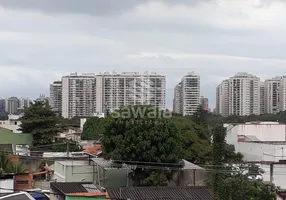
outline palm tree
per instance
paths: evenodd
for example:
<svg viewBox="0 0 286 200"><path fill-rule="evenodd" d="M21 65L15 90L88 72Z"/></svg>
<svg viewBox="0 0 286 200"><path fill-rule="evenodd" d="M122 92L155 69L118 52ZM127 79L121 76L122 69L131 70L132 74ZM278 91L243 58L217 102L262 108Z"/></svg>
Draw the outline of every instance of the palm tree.
<svg viewBox="0 0 286 200"><path fill-rule="evenodd" d="M28 172L28 168L27 170L24 165L20 163L10 162L8 157L4 150L3 152L2 150L0 157L0 176L4 175L6 173L24 173Z"/></svg>

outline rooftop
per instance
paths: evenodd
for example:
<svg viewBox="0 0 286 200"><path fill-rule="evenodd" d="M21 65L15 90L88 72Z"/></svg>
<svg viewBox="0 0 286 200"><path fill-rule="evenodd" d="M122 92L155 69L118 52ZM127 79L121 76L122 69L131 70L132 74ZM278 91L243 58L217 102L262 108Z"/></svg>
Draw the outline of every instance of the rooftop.
<svg viewBox="0 0 286 200"><path fill-rule="evenodd" d="M182 199L203 200L213 200L213 196L212 192L209 188L205 187L196 186L194 187L145 187L125 188L107 189L108 195L113 199L117 198L118 199L139 199L137 200L144 199L165 199L163 198L172 199Z"/></svg>
<svg viewBox="0 0 286 200"><path fill-rule="evenodd" d="M86 160L66 160L62 161L55 161L58 163L65 166L84 166L89 164L90 163Z"/></svg>
<svg viewBox="0 0 286 200"><path fill-rule="evenodd" d="M92 155L96 155L101 152L102 152L102 146L99 144L94 145L96 146L86 148L84 151L85 152Z"/></svg>
<svg viewBox="0 0 286 200"><path fill-rule="evenodd" d="M86 182L51 182L50 185L52 190L64 194L62 195L73 196L100 196L105 195L97 186L92 183Z"/></svg>

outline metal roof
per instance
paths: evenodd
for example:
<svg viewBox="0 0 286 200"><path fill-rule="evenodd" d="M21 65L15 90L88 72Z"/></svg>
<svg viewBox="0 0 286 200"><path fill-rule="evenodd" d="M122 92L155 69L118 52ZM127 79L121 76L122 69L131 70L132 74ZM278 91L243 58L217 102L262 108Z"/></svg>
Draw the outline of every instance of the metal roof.
<svg viewBox="0 0 286 200"><path fill-rule="evenodd" d="M195 186L193 187L143 187L125 188L107 189L108 194L110 198L127 199L135 199L139 200L148 199L162 199L160 200L168 199L185 200L189 199L196 200L213 200L213 195L212 190L206 187Z"/></svg>
<svg viewBox="0 0 286 200"><path fill-rule="evenodd" d="M183 160L184 165L183 170L205 170L203 168L188 161L183 159L182 162Z"/></svg>
<svg viewBox="0 0 286 200"><path fill-rule="evenodd" d="M82 185L87 191L92 193L96 192L101 193L101 191L96 185L92 184L82 184Z"/></svg>
<svg viewBox="0 0 286 200"><path fill-rule="evenodd" d="M50 185L53 190L56 190L63 194L81 193L101 193L102 191L94 184L87 182L52 182Z"/></svg>

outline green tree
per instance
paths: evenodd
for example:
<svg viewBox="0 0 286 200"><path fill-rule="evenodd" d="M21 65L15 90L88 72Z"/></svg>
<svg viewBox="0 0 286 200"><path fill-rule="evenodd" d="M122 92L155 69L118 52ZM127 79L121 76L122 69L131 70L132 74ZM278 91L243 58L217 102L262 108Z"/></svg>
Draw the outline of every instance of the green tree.
<svg viewBox="0 0 286 200"><path fill-rule="evenodd" d="M234 146L230 145L227 145L225 141L226 131L222 124L218 124L212 131L213 137L213 168L212 179L211 183L213 184L214 195L216 200L240 200L242 199L249 200L253 199L258 200L274 200L275 196L273 192L265 185L261 181L255 180L249 180L248 177L250 175L256 175L260 171L254 166L249 166L249 173L246 175L241 174L239 171L235 173L233 167L232 168L233 163L241 163L242 159L242 155L234 153ZM245 167L242 168L245 169Z"/></svg>
<svg viewBox="0 0 286 200"><path fill-rule="evenodd" d="M220 187L223 183L224 177L223 171L225 170L223 166L224 165L225 149L225 141L226 131L222 124L217 124L212 131L213 139L213 178L212 180L214 193L214 199L217 200L222 200L221 195Z"/></svg>
<svg viewBox="0 0 286 200"><path fill-rule="evenodd" d="M36 101L33 103L31 103L30 107L26 108L24 111L24 115L20 118L21 122L20 129L24 133L32 133L33 135L33 142L34 146L41 145L51 144L53 140L53 138L60 130L59 126L58 125L58 119L56 115L51 109L45 102Z"/></svg>
<svg viewBox="0 0 286 200"><path fill-rule="evenodd" d="M212 150L211 143L208 137L207 138L205 132L204 128L186 117L176 116L172 116L172 120L175 124L181 134L184 152L184 158L189 161L194 163L198 163L202 164L209 163L211 159L211 154Z"/></svg>
<svg viewBox="0 0 286 200"><path fill-rule="evenodd" d="M108 118L90 117L92 118L88 118L83 127L82 139L85 140L97 140L102 137L105 130L105 127L108 121Z"/></svg>
<svg viewBox="0 0 286 200"><path fill-rule="evenodd" d="M7 153L5 151L1 151L0 158L0 176L1 176L7 173L23 173L28 172L27 168L22 164L20 163L10 162Z"/></svg>
<svg viewBox="0 0 286 200"><path fill-rule="evenodd" d="M165 170L167 171L162 170L163 166L159 164L159 169L153 169L158 167L158 163L172 163L176 165L183 157L182 145L179 131L171 119L166 117L164 111L148 106L135 106L137 107L128 106L119 110L118 112L110 114L111 119L107 126L103 135L102 143L104 148L103 150L106 157L121 161L137 161L142 167L134 169L131 175L135 185L147 186L158 185L162 186L167 184L167 182L171 177L173 171ZM146 161L150 164L143 165Z"/></svg>
<svg viewBox="0 0 286 200"><path fill-rule="evenodd" d="M243 200L241 199L250 200L275 200L276 196L274 192L274 187L265 185L262 181L256 180L249 180L247 176L247 175L238 174L233 176L231 176L221 182L219 193L220 191L220 200Z"/></svg>

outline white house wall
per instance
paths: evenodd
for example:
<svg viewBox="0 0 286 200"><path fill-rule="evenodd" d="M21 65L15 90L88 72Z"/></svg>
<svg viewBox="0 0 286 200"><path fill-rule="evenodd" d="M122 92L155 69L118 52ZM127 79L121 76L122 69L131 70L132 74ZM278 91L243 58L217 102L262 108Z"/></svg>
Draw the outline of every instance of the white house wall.
<svg viewBox="0 0 286 200"><path fill-rule="evenodd" d="M251 135L256 137L261 141L286 141L285 134L286 136L286 125L284 124L240 124L231 128L233 125L228 126L228 130L227 135L237 135L235 136L242 135Z"/></svg>

